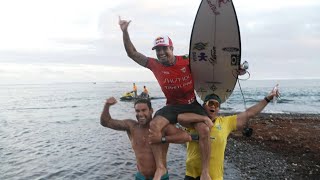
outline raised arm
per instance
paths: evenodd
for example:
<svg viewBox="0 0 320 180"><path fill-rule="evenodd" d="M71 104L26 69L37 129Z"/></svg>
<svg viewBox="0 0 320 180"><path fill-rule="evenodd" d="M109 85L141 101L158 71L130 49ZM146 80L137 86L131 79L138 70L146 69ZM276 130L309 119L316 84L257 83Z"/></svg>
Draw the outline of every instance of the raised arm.
<svg viewBox="0 0 320 180"><path fill-rule="evenodd" d="M237 117L237 128L238 130L243 128L249 119L255 116L261 112L273 98L274 96L278 96L279 94L278 90L274 91L273 89L269 94L268 96L267 96L262 100L258 103L252 106L245 111L238 114Z"/></svg>
<svg viewBox="0 0 320 180"><path fill-rule="evenodd" d="M131 21L131 20L129 21L125 20L121 20L120 15L119 18L119 24L121 29L123 33L123 41L125 48L126 51L128 56L140 65L145 67L147 63L148 58L144 55L138 52L131 41L128 31L128 27Z"/></svg>
<svg viewBox="0 0 320 180"><path fill-rule="evenodd" d="M102 126L110 128L116 130L129 131L132 124L132 120L116 120L112 118L109 111L110 107L111 106L117 103L116 99L113 97L111 97L107 99L102 113L100 118L100 122Z"/></svg>

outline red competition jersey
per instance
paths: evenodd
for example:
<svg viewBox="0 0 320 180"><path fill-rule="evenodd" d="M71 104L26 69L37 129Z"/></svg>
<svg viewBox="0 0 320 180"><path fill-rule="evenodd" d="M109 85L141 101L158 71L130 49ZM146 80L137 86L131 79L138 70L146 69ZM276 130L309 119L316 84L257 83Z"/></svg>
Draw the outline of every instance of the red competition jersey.
<svg viewBox="0 0 320 180"><path fill-rule="evenodd" d="M189 65L189 59L185 56L175 56L176 60L175 65L171 66L164 66L157 60L153 58L148 58L148 62L146 67L152 71L156 78L161 88L167 99L167 105L184 104L189 104L195 101L194 84L191 73Z"/></svg>

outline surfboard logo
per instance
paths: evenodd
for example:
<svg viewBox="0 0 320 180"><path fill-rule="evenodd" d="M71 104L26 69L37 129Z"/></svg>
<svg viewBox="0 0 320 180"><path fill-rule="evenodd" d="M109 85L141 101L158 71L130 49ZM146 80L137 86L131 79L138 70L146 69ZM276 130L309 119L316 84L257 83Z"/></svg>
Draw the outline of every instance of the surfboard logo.
<svg viewBox="0 0 320 180"><path fill-rule="evenodd" d="M193 47L194 50L200 50L198 51L202 50L205 50L208 44L209 43L197 42L199 43L195 43Z"/></svg>
<svg viewBox="0 0 320 180"><path fill-rule="evenodd" d="M236 66L240 64L240 56L237 54L232 54L231 57L231 64L232 66Z"/></svg>
<svg viewBox="0 0 320 180"><path fill-rule="evenodd" d="M214 91L218 88L213 84L210 86L210 88L213 92Z"/></svg>
<svg viewBox="0 0 320 180"><path fill-rule="evenodd" d="M228 4L226 3L231 2L231 0L217 0L220 8L222 3L224 4Z"/></svg>
<svg viewBox="0 0 320 180"><path fill-rule="evenodd" d="M206 0L207 3L211 10L212 10L213 14L218 15L221 13L218 11L218 8L221 8L221 5L223 4L227 4L227 3L232 1L230 0L213 0L215 2L211 2L213 1L211 0ZM215 5L218 4L218 7Z"/></svg>
<svg viewBox="0 0 320 180"><path fill-rule="evenodd" d="M199 52L201 53L193 52L192 53L192 57L194 58L192 58L194 62L198 61L201 62L199 61L204 61L204 62L208 61L213 65L217 63L216 48L214 45L210 51L209 58L208 55L204 52ZM197 50L204 50L206 47L208 43L204 43L203 44L199 43L195 43L198 44ZM204 47L201 46L204 44L204 46Z"/></svg>
<svg viewBox="0 0 320 180"><path fill-rule="evenodd" d="M209 58L209 62L213 65L217 63L216 48L214 45L211 50L211 57Z"/></svg>
<svg viewBox="0 0 320 180"><path fill-rule="evenodd" d="M226 47L221 49L224 51L231 52L238 52L239 50L239 48L233 47Z"/></svg>
<svg viewBox="0 0 320 180"><path fill-rule="evenodd" d="M202 51L198 57L200 62L201 61L207 61L207 57L209 57L203 52Z"/></svg>
<svg viewBox="0 0 320 180"><path fill-rule="evenodd" d="M204 61L205 62L209 60L207 58L209 57L205 54L207 53L202 52L198 54L196 52L192 52L193 61L195 62L199 61L197 62Z"/></svg>
<svg viewBox="0 0 320 180"><path fill-rule="evenodd" d="M201 87L196 91L201 92L207 92L207 90L203 87Z"/></svg>

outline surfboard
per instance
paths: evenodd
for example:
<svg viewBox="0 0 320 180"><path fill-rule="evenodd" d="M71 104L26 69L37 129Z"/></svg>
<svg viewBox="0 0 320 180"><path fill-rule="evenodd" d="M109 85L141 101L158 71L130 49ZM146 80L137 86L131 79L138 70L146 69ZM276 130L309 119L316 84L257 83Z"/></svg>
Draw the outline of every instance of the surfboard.
<svg viewBox="0 0 320 180"><path fill-rule="evenodd" d="M206 95L214 93L220 97L222 102L226 101L232 93L238 78L237 71L239 69L241 58L241 44L239 27L237 17L234 6L231 0L202 0L195 18L191 36L189 53L191 70L195 84L195 90L198 95L203 101Z"/></svg>

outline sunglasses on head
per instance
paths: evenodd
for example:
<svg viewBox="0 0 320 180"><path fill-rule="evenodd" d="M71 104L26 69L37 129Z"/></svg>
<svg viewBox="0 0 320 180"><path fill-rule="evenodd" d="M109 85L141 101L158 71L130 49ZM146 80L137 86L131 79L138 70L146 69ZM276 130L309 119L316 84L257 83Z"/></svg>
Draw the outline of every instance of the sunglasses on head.
<svg viewBox="0 0 320 180"><path fill-rule="evenodd" d="M210 107L214 106L215 107L219 107L219 102L215 100L210 100L206 102L206 105Z"/></svg>

